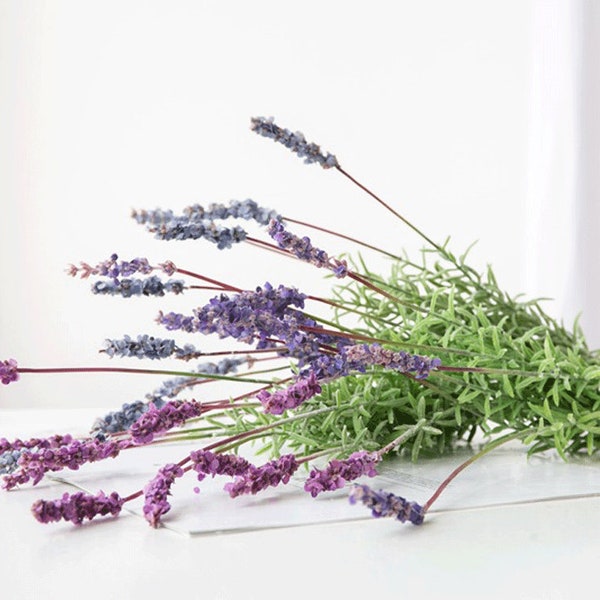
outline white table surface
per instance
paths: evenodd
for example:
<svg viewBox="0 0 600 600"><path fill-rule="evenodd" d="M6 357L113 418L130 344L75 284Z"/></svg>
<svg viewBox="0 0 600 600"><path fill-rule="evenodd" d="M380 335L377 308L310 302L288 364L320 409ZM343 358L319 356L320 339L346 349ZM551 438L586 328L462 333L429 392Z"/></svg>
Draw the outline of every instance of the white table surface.
<svg viewBox="0 0 600 600"><path fill-rule="evenodd" d="M102 519L77 528L67 523L40 525L32 518L29 508L38 497L57 497L69 487L53 482L42 482L38 486L0 493L2 556L0 563L0 598L125 598L196 597L205 599L254 598L471 598L566 599L597 596L597 567L600 557L600 498L596 496L463 510L440 510L429 515L423 527L408 526L384 519L365 518L351 521L237 533L186 536L164 528L155 531L137 516L125 513L116 519ZM91 411L64 411L0 410L0 436L26 437L35 434L41 423L65 432L65 424L89 425Z"/></svg>

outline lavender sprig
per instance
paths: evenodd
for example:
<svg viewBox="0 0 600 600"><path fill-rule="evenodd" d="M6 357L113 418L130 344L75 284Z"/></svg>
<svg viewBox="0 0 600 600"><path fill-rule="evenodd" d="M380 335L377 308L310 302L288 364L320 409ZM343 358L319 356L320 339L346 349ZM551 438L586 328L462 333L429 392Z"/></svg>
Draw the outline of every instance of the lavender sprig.
<svg viewBox="0 0 600 600"><path fill-rule="evenodd" d="M403 522L409 521L415 525L421 525L424 520L425 512L422 506L415 502L408 501L404 498L381 490L377 492L373 490L368 486L355 484L352 488L350 494L349 499L352 504L360 502L371 509L372 516L377 518L382 517L391 517Z"/></svg>
<svg viewBox="0 0 600 600"><path fill-rule="evenodd" d="M292 132L288 129L284 129L275 124L273 117L266 118L262 117L255 117L251 119L251 130L260 135L271 139L276 142L280 143L302 158L306 164L316 163L325 169L339 166L338 162L335 156L329 153L323 153L318 145L307 142L304 136L301 132Z"/></svg>
<svg viewBox="0 0 600 600"><path fill-rule="evenodd" d="M144 516L151 526L158 527L161 517L169 511L171 507L166 498L171 494L170 489L177 478L183 476L184 472L181 466L173 464L168 464L161 468L158 473L144 488L144 501L143 512Z"/></svg>
<svg viewBox="0 0 600 600"><path fill-rule="evenodd" d="M341 460L335 459L329 462L326 468L322 470L316 469L311 470L310 475L304 485L304 489L314 497L325 491L333 491L344 487L347 482L355 480L364 475L369 477L373 477L377 475L376 464L381 460L381 456L377 453L370 453L363 451L352 453L346 460Z"/></svg>
<svg viewBox="0 0 600 600"><path fill-rule="evenodd" d="M168 293L181 294L186 288L185 282L181 280L175 280L171 279L164 282L159 278L154 276L145 279L127 278L114 281L97 281L92 286L92 293L99 295L103 295L120 296L124 298L129 298L135 296L156 296L161 297Z"/></svg>
<svg viewBox="0 0 600 600"><path fill-rule="evenodd" d="M108 515L116 516L121 512L124 500L114 491L108 496L102 491L95 495L89 495L79 492L71 495L66 492L60 499L51 501L39 500L33 504L31 510L36 520L42 523L58 522L62 520L69 521L80 526L86 518L90 520L99 515L103 516Z"/></svg>
<svg viewBox="0 0 600 600"><path fill-rule="evenodd" d="M347 261L330 258L328 254L323 250L313 246L309 238L305 236L301 238L287 231L280 219L272 219L269 224L268 231L269 235L275 240L280 248L290 252L295 256L301 260L309 263L319 268L326 268L332 271L336 277L341 278L345 277L348 273Z"/></svg>
<svg viewBox="0 0 600 600"><path fill-rule="evenodd" d="M224 488L232 498L245 494L255 494L269 487L274 487L282 483L287 484L290 478L298 468L299 464L296 458L293 454L288 454L271 461L260 467L250 465L249 469L242 475L237 477L234 481L225 485Z"/></svg>

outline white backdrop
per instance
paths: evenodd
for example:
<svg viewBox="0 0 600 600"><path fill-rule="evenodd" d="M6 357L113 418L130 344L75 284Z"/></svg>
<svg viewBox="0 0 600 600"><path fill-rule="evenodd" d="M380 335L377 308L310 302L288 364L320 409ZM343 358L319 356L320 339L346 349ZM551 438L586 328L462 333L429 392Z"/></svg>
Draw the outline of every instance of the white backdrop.
<svg viewBox="0 0 600 600"><path fill-rule="evenodd" d="M88 283L68 278L63 271L69 262L102 260L115 251L123 258L172 259L176 264L247 288L268 281L295 284L308 292L325 293L329 285L315 271L246 247L223 254L203 242L167 243L155 240L129 218L131 208L181 208L189 204L250 197L285 214L377 242L391 250L421 248L421 241L335 172L307 166L284 149L248 131L251 115L274 115L281 126L302 130L308 139L335 153L345 169L367 184L439 242L452 235L451 247L458 252L479 239L471 256L479 267L491 262L502 285L512 292L556 297L547 310L570 320L583 307L591 314L585 324L595 345L600 339L593 312L599 278L589 237L574 247L579 194L591 212L597 195L580 169L584 145L576 135L589 130L582 120L596 119L586 82L597 74L579 71L582 43L597 45L597 10L592 3L570 3L567 21L543 10L560 11L561 3L457 1L402 2L314 1L119 1L83 2L68 0L18 2L0 0L0 277L0 352L28 367L114 364L97 352L105 338L145 332L166 335L152 322L158 308L186 311L195 303L191 297L127 300L91 296ZM2 406L117 405L141 397L158 382L136 376L30 376L0 391ZM329 237L312 236L334 254L347 248ZM580 27L586 10L596 19L596 26ZM597 120L594 138L590 135L584 147L597 150ZM539 206L551 200L556 209L540 213ZM554 42L567 44L570 54L552 47Z"/></svg>

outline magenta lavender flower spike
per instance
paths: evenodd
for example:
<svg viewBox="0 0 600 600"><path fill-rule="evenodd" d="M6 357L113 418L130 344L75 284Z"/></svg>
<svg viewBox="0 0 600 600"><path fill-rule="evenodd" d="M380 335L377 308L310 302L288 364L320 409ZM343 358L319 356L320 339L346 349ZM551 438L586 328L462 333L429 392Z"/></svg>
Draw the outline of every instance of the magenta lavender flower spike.
<svg viewBox="0 0 600 600"><path fill-rule="evenodd" d="M85 464L116 457L122 450L131 444L130 440L114 441L102 441L95 439L88 439L84 440L74 440L67 444L56 447L50 447L42 448L36 451L27 450L23 451L18 461L19 468L14 473L4 476L2 488L11 489L18 485L33 480L33 486L40 482L47 472L65 469L76 470Z"/></svg>
<svg viewBox="0 0 600 600"><path fill-rule="evenodd" d="M0 380L3 384L8 385L9 383L17 381L19 379L18 366L17 361L13 359L8 359L0 362Z"/></svg>
<svg viewBox="0 0 600 600"><path fill-rule="evenodd" d="M290 478L300 465L293 454L288 454L271 461L260 467L251 465L245 474L235 478L233 482L225 484L224 488L232 498L245 494L255 494L269 487L274 487L282 483L287 484Z"/></svg>
<svg viewBox="0 0 600 600"><path fill-rule="evenodd" d="M355 480L362 476L373 477L377 475L376 466L381 459L378 453L371 453L364 451L360 451L352 454L345 460L341 460L335 459L329 462L326 468L322 470L316 469L311 470L309 477L304 485L304 489L314 497L325 491L333 491L342 488L347 482Z"/></svg>
<svg viewBox="0 0 600 600"><path fill-rule="evenodd" d="M339 278L345 277L348 273L347 261L330 258L326 252L312 245L310 238L306 236L301 238L287 231L280 219L272 219L269 224L268 231L269 235L276 241L279 247L291 253L299 259L309 263L319 268L325 268L330 270Z"/></svg>
<svg viewBox="0 0 600 600"><path fill-rule="evenodd" d="M286 410L293 409L299 406L304 402L321 392L321 387L314 372L312 370L308 375L299 377L294 383L283 389L270 392L267 390L261 390L257 395L258 400L262 403L265 412L276 415L282 414Z"/></svg>
<svg viewBox="0 0 600 600"><path fill-rule="evenodd" d="M171 494L170 489L176 479L184 475L184 471L181 466L174 464L168 464L161 468L156 476L144 487L144 503L143 510L144 516L151 526L158 527L161 517L169 511L171 507L166 498Z"/></svg>
<svg viewBox="0 0 600 600"><path fill-rule="evenodd" d="M335 156L329 153L324 153L317 144L307 142L304 136L300 131L292 132L288 129L284 129L275 124L273 117L266 118L262 117L255 117L251 119L251 129L258 134L271 139L276 142L280 143L302 158L306 164L316 163L326 169L339 166L338 162Z"/></svg>
<svg viewBox="0 0 600 600"><path fill-rule="evenodd" d="M241 476L247 473L252 466L245 458L232 454L228 454L214 453L208 450L198 450L190 453L190 458L193 465L192 468L197 474L197 478L200 482L208 475L218 475Z"/></svg>
<svg viewBox="0 0 600 600"><path fill-rule="evenodd" d="M36 520L43 523L57 522L63 520L79 525L86 519L90 520L97 516L111 515L116 516L121 512L124 501L115 491L108 495L101 491L96 495L90 495L79 492L71 495L66 493L59 499L53 501L39 500L33 504L31 510Z"/></svg>
<svg viewBox="0 0 600 600"><path fill-rule="evenodd" d="M351 489L349 497L350 503L354 504L360 502L371 509L372 515L377 518L382 517L391 517L403 522L409 521L416 525L422 525L425 515L425 509L416 502L408 501L402 497L397 496L392 493L381 491L376 492L366 485L361 485L355 484Z"/></svg>
<svg viewBox="0 0 600 600"><path fill-rule="evenodd" d="M146 444L151 442L156 436L160 435L173 428L184 424L189 419L202 415L202 404L194 400L187 401L179 400L175 400L165 403L163 407L157 408L152 406L140 416L138 420L130 427L129 432L134 443L139 444Z"/></svg>

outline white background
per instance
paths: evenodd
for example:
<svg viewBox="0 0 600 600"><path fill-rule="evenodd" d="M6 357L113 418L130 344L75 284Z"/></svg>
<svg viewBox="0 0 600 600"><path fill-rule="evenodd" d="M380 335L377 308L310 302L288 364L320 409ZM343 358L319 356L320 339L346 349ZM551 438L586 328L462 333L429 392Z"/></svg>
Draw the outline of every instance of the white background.
<svg viewBox="0 0 600 600"><path fill-rule="evenodd" d="M26 367L119 364L97 354L105 338L146 332L169 337L152 322L158 309L188 311L207 296L132 300L91 296L88 283L68 278L63 271L70 262L97 262L116 252L125 259L146 255L151 261L171 259L178 265L246 288L268 282L295 284L308 293L326 294L329 284L310 268L245 246L224 253L203 242L161 243L128 218L131 208L182 208L189 204L250 198L288 215L358 236L392 250L421 248L422 241L336 172L305 165L287 150L249 132L251 115L274 115L281 126L303 131L309 140L336 154L343 168L368 185L439 243L451 235L451 248L458 253L478 239L471 256L476 266L493 265L501 285L512 293L555 297L548 311L570 321L594 294L580 294L582 280L590 292L598 271L588 243L582 254L591 260L575 282L570 276L582 253L576 246L576 198L582 195L593 209L598 194L582 187L579 131L595 131L580 120L593 112L593 84L582 105L581 82L597 80L580 68L588 24L598 23L597 6L587 2L373 1L244 1L86 2L67 0L17 2L0 0L0 353ZM24 376L18 384L0 388L2 406L116 406L141 397L159 381L139 376ZM335 239L309 234L332 254L349 248ZM600 343L591 315L585 323L592 345ZM582 221L594 232L597 215Z"/></svg>

